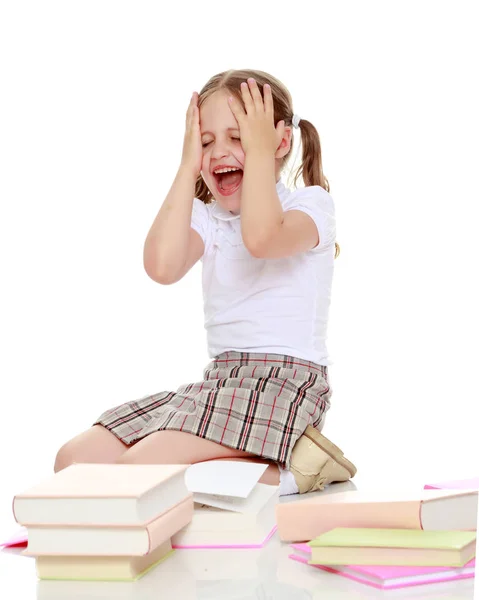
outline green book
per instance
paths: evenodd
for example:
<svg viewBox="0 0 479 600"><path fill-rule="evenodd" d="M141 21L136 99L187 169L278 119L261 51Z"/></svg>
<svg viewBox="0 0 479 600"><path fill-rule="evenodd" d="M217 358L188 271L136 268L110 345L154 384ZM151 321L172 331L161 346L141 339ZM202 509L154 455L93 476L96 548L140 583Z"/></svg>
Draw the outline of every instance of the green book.
<svg viewBox="0 0 479 600"><path fill-rule="evenodd" d="M169 539L145 556L80 556L42 555L36 557L37 578L44 580L100 581L136 581L163 562L175 552L172 547Z"/></svg>
<svg viewBox="0 0 479 600"><path fill-rule="evenodd" d="M331 565L381 565L404 566L442 566L461 567L475 557L476 543L476 531L430 531L406 529L336 528L316 538L309 543L311 550L310 564Z"/></svg>

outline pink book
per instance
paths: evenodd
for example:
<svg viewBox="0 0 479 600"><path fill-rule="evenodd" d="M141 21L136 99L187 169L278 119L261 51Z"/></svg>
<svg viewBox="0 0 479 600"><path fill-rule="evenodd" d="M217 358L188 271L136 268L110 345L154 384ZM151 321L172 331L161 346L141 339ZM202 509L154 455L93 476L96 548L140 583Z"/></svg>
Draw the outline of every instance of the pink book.
<svg viewBox="0 0 479 600"><path fill-rule="evenodd" d="M351 491L303 499L286 503L281 503L276 506L276 515L279 535L282 541L291 542L302 542L311 540L337 527L355 528L445 530L477 530L478 492L461 490L420 490L416 492L397 491L365 492L355 490Z"/></svg>
<svg viewBox="0 0 479 600"><path fill-rule="evenodd" d="M427 484L424 487L424 489L446 489L469 490L479 490L479 476L474 478L461 480L454 480L446 482Z"/></svg>
<svg viewBox="0 0 479 600"><path fill-rule="evenodd" d="M90 464L76 463L62 470L27 490L16 495L13 500L13 512L15 520L23 526L55 525L120 526L140 525L151 521L189 495L185 480L185 474L189 465Z"/></svg>
<svg viewBox="0 0 479 600"><path fill-rule="evenodd" d="M21 528L20 530L6 541L0 543L0 547L9 548L27 546L28 541L27 532L26 528Z"/></svg>
<svg viewBox="0 0 479 600"><path fill-rule="evenodd" d="M263 548L273 536L277 529L275 525L273 528L263 541L258 543L244 544L232 544L228 545L212 544L197 545L173 544L172 547L176 549L254 549ZM0 543L0 547L2 546L6 548L11 547L26 547L28 543L28 535L26 529L22 529L7 541Z"/></svg>
<svg viewBox="0 0 479 600"><path fill-rule="evenodd" d="M358 565L338 566L309 565L379 589L394 589L419 585L471 578L475 577L475 558L461 568L437 567L371 566ZM292 548L296 551L288 557L301 563L308 564L310 553L310 548L308 544L293 544Z"/></svg>
<svg viewBox="0 0 479 600"><path fill-rule="evenodd" d="M190 523L193 515L193 494L189 496L152 521L142 525L102 526L75 525L69 526L51 526L47 525L33 526L28 526L28 547L24 554L34 556L50 555L55 556L144 556L150 553L180 530Z"/></svg>

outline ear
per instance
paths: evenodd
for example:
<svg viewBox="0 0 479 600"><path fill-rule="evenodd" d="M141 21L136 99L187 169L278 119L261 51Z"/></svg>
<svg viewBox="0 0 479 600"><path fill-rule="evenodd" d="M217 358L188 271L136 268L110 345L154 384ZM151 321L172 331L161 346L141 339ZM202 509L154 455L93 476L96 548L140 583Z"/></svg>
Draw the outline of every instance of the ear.
<svg viewBox="0 0 479 600"><path fill-rule="evenodd" d="M285 156L289 151L291 146L292 128L291 126L286 126L284 129L284 133L281 141L275 154L275 158L281 158Z"/></svg>

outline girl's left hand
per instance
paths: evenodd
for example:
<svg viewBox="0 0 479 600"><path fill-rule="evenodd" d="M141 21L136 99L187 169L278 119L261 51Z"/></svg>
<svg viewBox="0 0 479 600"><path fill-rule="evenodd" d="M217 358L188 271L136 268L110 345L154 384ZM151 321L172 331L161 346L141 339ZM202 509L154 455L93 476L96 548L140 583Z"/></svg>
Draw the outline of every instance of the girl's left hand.
<svg viewBox="0 0 479 600"><path fill-rule="evenodd" d="M282 140L285 128L284 121L279 121L275 128L274 121L274 111L273 100L270 86L266 83L263 87L264 103L256 81L252 78L241 84L241 91L246 110L236 98L230 96L229 101L230 107L239 125L240 130L241 144L245 153L252 151L263 153L275 154Z"/></svg>

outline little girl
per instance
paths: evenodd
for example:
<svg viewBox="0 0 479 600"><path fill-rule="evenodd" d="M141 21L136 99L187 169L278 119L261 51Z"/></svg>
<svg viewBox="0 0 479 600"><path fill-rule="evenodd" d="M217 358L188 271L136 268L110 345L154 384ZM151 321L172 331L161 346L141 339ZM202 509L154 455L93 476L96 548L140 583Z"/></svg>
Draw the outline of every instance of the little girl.
<svg viewBox="0 0 479 600"><path fill-rule="evenodd" d="M144 246L144 267L149 277L165 286L179 281L198 261L202 260L204 309L210 362L205 368L202 381L183 385L176 391L160 392L105 410L90 428L65 444L56 455L55 472L75 462L190 464L214 459L247 460L269 464L261 482L280 486L281 495L323 489L329 482L349 480L357 470L338 448L320 433L332 394L328 379L327 326L334 262L340 251L335 241L335 210L328 183L322 172L320 140L314 125L293 113L291 96L279 80L262 71L234 70L214 75L199 94L193 93L187 112L182 158L175 180L149 231ZM305 187L290 191L279 178L293 147L292 126L301 130L302 163L294 182L302 172Z"/></svg>

